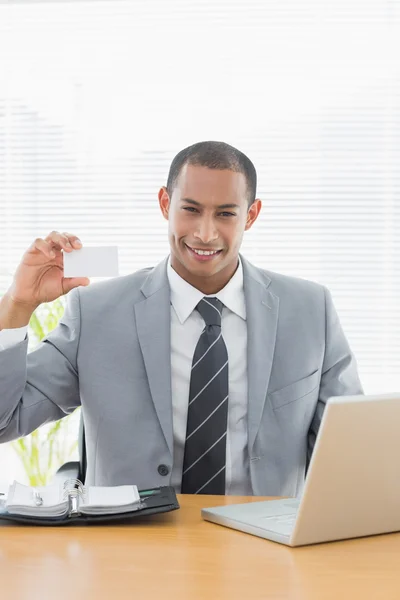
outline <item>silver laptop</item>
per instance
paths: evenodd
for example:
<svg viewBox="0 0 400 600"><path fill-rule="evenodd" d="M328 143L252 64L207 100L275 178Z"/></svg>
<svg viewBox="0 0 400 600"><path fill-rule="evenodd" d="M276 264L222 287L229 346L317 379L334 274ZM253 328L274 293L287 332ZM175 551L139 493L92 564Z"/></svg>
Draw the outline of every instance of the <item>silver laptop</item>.
<svg viewBox="0 0 400 600"><path fill-rule="evenodd" d="M332 397L327 403L308 470L303 493L300 499L286 499L239 504L202 509L202 519L291 546L295 546L400 531L400 393L379 395Z"/></svg>

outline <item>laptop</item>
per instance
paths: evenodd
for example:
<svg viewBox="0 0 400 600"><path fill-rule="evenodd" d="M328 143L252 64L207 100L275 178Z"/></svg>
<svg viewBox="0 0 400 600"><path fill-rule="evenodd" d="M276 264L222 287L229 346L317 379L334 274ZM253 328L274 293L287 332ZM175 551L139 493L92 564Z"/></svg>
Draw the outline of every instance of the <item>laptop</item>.
<svg viewBox="0 0 400 600"><path fill-rule="evenodd" d="M400 531L400 393L331 397L326 406L314 448L301 497L294 499L283 499L205 508L201 510L202 519L293 547L331 541Z"/></svg>

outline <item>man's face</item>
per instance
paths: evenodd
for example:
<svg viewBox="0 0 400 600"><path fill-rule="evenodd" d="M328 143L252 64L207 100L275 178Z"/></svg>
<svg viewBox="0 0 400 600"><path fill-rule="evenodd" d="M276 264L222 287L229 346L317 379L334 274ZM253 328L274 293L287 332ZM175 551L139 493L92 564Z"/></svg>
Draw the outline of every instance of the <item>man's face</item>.
<svg viewBox="0 0 400 600"><path fill-rule="evenodd" d="M245 175L228 170L218 170L200 166L184 165L170 197L164 187L159 192L160 206L165 217L169 222L169 239L171 250L171 262L174 269L185 279L200 289L209 289L225 285L237 268L239 251L245 230L250 228L257 217L262 204L258 199L249 210L247 185Z"/></svg>

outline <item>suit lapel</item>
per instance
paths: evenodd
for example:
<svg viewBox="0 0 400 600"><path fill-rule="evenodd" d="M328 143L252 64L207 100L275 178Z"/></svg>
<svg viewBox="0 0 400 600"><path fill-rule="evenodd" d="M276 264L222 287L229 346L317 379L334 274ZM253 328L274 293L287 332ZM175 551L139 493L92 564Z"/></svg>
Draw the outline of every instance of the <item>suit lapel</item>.
<svg viewBox="0 0 400 600"><path fill-rule="evenodd" d="M167 274L167 258L158 265L149 275L142 286L143 300L135 304L135 312L138 337L144 361L155 409L171 454L173 453L172 395L171 387L170 292ZM274 354L279 310L279 298L267 290L271 280L241 256L243 268L247 323L248 403L248 443L250 455L258 431L264 407Z"/></svg>
<svg viewBox="0 0 400 600"><path fill-rule="evenodd" d="M279 307L279 298L273 294L267 289L271 282L270 278L248 262L242 257L244 280L244 289L246 305L247 334L248 410L248 445L250 456L262 417L273 360L277 330Z"/></svg>
<svg viewBox="0 0 400 600"><path fill-rule="evenodd" d="M171 353L170 330L170 291L167 274L167 258L154 268L142 286L141 290L144 295L144 300L135 304L136 323L139 342L143 356L151 393L158 418L171 454L173 454L172 396L171 387L171 362L170 357Z"/></svg>

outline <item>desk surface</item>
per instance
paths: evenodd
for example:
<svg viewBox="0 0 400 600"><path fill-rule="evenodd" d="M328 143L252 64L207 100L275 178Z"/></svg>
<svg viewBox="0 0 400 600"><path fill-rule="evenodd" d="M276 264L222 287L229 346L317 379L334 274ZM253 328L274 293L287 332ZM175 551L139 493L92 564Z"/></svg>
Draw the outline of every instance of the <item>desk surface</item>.
<svg viewBox="0 0 400 600"><path fill-rule="evenodd" d="M152 600L156 599L195 600L242 599L344 600L371 599L398 600L400 596L400 533L298 548L293 549L237 531L202 521L199 508L237 502L258 501L263 498L204 496L179 496L180 510L167 514L148 517L130 525L46 527L30 527L5 523L0 526L0 586L2 598L23 600L122 599Z"/></svg>

